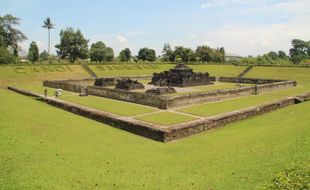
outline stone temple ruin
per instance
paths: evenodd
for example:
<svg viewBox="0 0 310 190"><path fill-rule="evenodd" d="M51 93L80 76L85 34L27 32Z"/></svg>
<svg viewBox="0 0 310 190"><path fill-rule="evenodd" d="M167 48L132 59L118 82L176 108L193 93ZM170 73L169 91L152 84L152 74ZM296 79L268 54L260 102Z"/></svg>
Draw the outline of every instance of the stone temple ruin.
<svg viewBox="0 0 310 190"><path fill-rule="evenodd" d="M172 87L160 87L156 88L153 88L149 89L144 93L149 94L158 95L171 94L176 93L176 90Z"/></svg>
<svg viewBox="0 0 310 190"><path fill-rule="evenodd" d="M107 78L95 78L42 81L44 86L79 93L80 96L94 96L129 102L154 107L161 109L171 109L181 114L185 114L178 111L178 108L185 106L229 99L244 96L249 96L255 94L269 92L275 90L290 88L297 85L296 81L277 79L249 78L239 77L228 77L222 76L212 77L207 73L196 73L184 64L179 64L172 69L159 73L154 73L150 84L145 87L135 79L149 80L150 76L146 77L144 76ZM265 113L280 108L310 100L310 93L304 94L294 97L284 98L280 100L217 115L209 116L191 116L194 120L172 125L163 125L141 120L137 116L133 117L129 116L121 116L112 112L100 110L55 98L51 98L47 96L42 96L38 94L16 89L13 86L12 90L31 96L38 97L51 105L62 108L73 113L87 117L95 120L145 137L164 142L168 142L198 133L223 126L229 123ZM208 85L217 81L223 83L231 83L238 85L236 87L210 90L201 90L192 86L199 85ZM146 89L144 90L135 90L137 89Z"/></svg>
<svg viewBox="0 0 310 190"><path fill-rule="evenodd" d="M144 85L136 80L128 79L118 79L116 84L115 89L126 90L131 90L144 89Z"/></svg>
<svg viewBox="0 0 310 190"><path fill-rule="evenodd" d="M94 84L94 86L100 86L104 87L109 86L114 86L116 85L116 81L115 78L96 78Z"/></svg>
<svg viewBox="0 0 310 190"><path fill-rule="evenodd" d="M211 82L215 80L214 76L210 78L209 73L196 73L190 68L183 63L180 63L175 66L175 68L168 70L170 71L166 71L159 73L154 73L152 79L152 81L148 84L152 84L156 86L168 86L183 87L192 86L203 85L214 84Z"/></svg>

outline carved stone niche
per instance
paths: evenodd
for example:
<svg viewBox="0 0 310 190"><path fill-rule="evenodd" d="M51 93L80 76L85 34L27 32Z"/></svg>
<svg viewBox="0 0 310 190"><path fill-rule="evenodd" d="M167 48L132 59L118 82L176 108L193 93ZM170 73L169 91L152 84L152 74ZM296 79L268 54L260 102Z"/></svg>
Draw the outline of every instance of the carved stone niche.
<svg viewBox="0 0 310 190"><path fill-rule="evenodd" d="M145 93L149 94L158 95L169 94L176 93L176 90L172 87L160 87L156 88L148 89Z"/></svg>
<svg viewBox="0 0 310 190"><path fill-rule="evenodd" d="M128 79L119 79L116 84L115 89L126 90L132 90L143 89L145 88L144 85L136 80Z"/></svg>
<svg viewBox="0 0 310 190"><path fill-rule="evenodd" d="M116 81L115 78L96 78L94 84L96 86L103 86L101 87L110 86L114 86L116 85Z"/></svg>

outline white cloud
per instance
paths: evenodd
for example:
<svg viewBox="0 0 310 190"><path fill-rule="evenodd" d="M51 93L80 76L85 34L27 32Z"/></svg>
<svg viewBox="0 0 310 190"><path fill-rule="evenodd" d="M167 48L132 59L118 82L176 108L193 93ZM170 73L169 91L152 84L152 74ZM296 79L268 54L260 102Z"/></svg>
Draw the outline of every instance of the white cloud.
<svg viewBox="0 0 310 190"><path fill-rule="evenodd" d="M128 39L126 37L122 36L118 35L120 36L117 36L117 41L121 44L127 44L128 43Z"/></svg>
<svg viewBox="0 0 310 190"><path fill-rule="evenodd" d="M200 8L208 8L216 6L223 6L240 5L250 5L257 6L265 4L271 2L271 0L208 0L200 6L202 7Z"/></svg>
<svg viewBox="0 0 310 190"><path fill-rule="evenodd" d="M280 24L260 25L227 25L214 30L209 32L205 35L204 40L209 40L213 44L217 46L224 46L228 52L238 53L242 55L256 55L265 53L272 50L283 50L287 52L291 46L291 39L297 38L309 40L310 28L304 20L297 21Z"/></svg>
<svg viewBox="0 0 310 190"><path fill-rule="evenodd" d="M241 5L245 4L248 5L239 9L244 15L270 15L270 20L265 23L255 24L257 23L234 22L232 21L228 24L221 26L204 34L206 35L200 41L212 43L217 47L224 46L228 52L232 52L244 55L258 55L273 50L285 50L287 53L291 46L291 39L298 38L305 40L310 40L310 27L309 23L310 17L310 13L309 9L310 5L310 0L286 0L279 2L268 0L259 1L257 0L212 0L208 0L201 8L207 8L213 6ZM276 19L278 14L287 19L280 22L272 22L274 13Z"/></svg>

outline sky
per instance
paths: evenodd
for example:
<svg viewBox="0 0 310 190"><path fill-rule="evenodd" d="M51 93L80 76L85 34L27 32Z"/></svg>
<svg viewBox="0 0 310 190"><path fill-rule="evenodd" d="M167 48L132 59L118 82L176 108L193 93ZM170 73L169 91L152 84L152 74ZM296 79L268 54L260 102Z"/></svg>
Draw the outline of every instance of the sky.
<svg viewBox="0 0 310 190"><path fill-rule="evenodd" d="M59 31L68 27L81 30L85 38L89 40L89 44L99 41L103 41L108 46L113 48L116 55L124 48L129 48L136 55L140 48L146 47L155 49L157 54L161 54L164 43L168 42L173 46L181 45L195 49L199 45L207 45L214 48L225 47L226 52L239 54L243 56L264 54L269 51L283 50L287 52L291 46L291 40L296 38L304 40L310 40L310 0L0 0L0 15L11 14L21 19L21 23L18 27L29 39L20 45L26 53L30 44L33 40L38 44L40 51L47 50L47 30L42 27L44 18L50 17L56 28L51 31L51 52L56 53L55 45L59 43Z"/></svg>

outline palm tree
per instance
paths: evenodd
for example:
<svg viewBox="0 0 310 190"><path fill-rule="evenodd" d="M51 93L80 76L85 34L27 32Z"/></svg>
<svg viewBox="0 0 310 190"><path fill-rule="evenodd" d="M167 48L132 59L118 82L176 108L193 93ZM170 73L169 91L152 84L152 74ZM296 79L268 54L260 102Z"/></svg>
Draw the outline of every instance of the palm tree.
<svg viewBox="0 0 310 190"><path fill-rule="evenodd" d="M50 18L48 17L43 21L44 23L45 24L41 27L49 29L48 30L48 53L50 56L50 29L54 29L54 26L56 26L52 23Z"/></svg>

